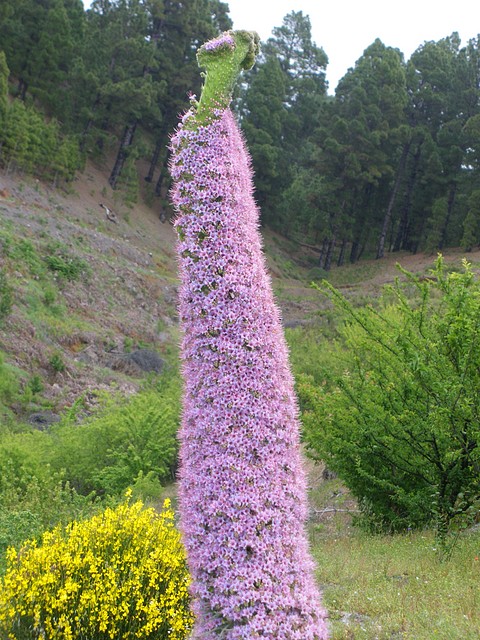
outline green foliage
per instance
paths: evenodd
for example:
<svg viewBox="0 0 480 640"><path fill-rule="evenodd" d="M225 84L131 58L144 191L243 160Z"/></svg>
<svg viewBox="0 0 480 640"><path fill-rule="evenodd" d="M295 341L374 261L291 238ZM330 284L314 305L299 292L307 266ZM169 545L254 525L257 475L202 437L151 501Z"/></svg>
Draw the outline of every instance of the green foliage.
<svg viewBox="0 0 480 640"><path fill-rule="evenodd" d="M22 370L7 362L4 352L0 351L0 441L3 434L13 430L20 431L25 426L20 423L20 416L24 414L33 398L33 393L27 382L28 375Z"/></svg>
<svg viewBox="0 0 480 640"><path fill-rule="evenodd" d="M58 276L69 281L74 281L87 276L90 272L90 268L88 264L84 259L71 255L65 247L59 243L49 246L49 253L43 259L49 270L54 272Z"/></svg>
<svg viewBox="0 0 480 640"><path fill-rule="evenodd" d="M298 381L304 379L309 379L316 384L323 384L326 379L336 373L340 374L343 366L342 357L342 351L334 339L338 324L340 324L340 318L335 318L332 313L326 312L319 318L317 326L308 327L285 328L285 334L290 352L290 360L295 377Z"/></svg>
<svg viewBox="0 0 480 640"><path fill-rule="evenodd" d="M1 154L0 159L9 171L22 171L57 181L58 176L68 181L72 179L76 170L82 165L77 143L74 138L62 134L58 123L54 120L46 121L44 115L33 106L28 107L19 100L14 100L7 108L4 125L0 133Z"/></svg>
<svg viewBox="0 0 480 640"><path fill-rule="evenodd" d="M461 241L461 247L466 251L470 252L472 248L478 245L480 238L480 190L476 189L471 195L468 201L468 211L463 223L463 233Z"/></svg>
<svg viewBox="0 0 480 640"><path fill-rule="evenodd" d="M143 497L154 497L158 493L160 484L173 480L177 462L178 445L176 439L176 433L178 426L179 398L180 384L175 380L159 389L151 389L141 392L127 400L116 398L105 399L100 410L81 424L75 424L74 414L59 424L52 426L48 457L54 469L65 470L65 476L80 493L87 494L93 491L100 495L118 495L128 487L135 484L151 489L151 494Z"/></svg>
<svg viewBox="0 0 480 640"><path fill-rule="evenodd" d="M34 374L31 378L28 383L28 385L30 388L33 395L43 392L44 386L40 375L36 374Z"/></svg>
<svg viewBox="0 0 480 640"><path fill-rule="evenodd" d="M36 537L48 528L75 518L82 518L96 512L100 507L97 497L102 495L102 504L114 503L129 485L135 496L142 499L159 500L163 491L162 484L172 480L176 465L178 447L176 437L179 418L180 382L178 378L158 382L150 381L144 391L128 399L117 397L101 396L98 410L85 420L84 404L81 397L65 414L61 423L52 425L45 431L34 430L27 425L18 425L9 407L23 404L43 390L42 380L37 375L21 383L18 372L3 363L3 358L0 362L0 540L3 549L12 544L19 544L28 537ZM64 365L60 356L57 371ZM0 573L3 566L0 560Z"/></svg>
<svg viewBox="0 0 480 640"><path fill-rule="evenodd" d="M26 540L37 536L43 529L41 522L38 515L28 510L11 510L1 506L0 509L0 573L3 573L6 565L4 559L5 552L9 546L17 546Z"/></svg>
<svg viewBox="0 0 480 640"><path fill-rule="evenodd" d="M8 106L8 84L9 70L7 64L5 53L2 51L0 51L0 127L2 127L4 123L6 117Z"/></svg>
<svg viewBox="0 0 480 640"><path fill-rule="evenodd" d="M327 97L326 69L328 61L325 51L312 40L311 19L300 11L290 11L262 47L262 56L249 74L236 102L253 160L257 196L264 222L287 235L320 247L319 266L327 271L350 258L352 264L376 249L378 258L392 250L429 250L461 244L466 250L478 243L477 215L465 204L480 186L479 97L478 76L480 41L477 35L462 46L458 34L421 44L407 62L400 51L375 39ZM148 161L146 198L150 203L169 192L166 173L168 137L187 101L187 92L199 93L201 80L194 55L199 44L231 26L227 4L216 0L174 2L129 0L110 2L95 0L86 12L80 0L50 0L46 2L3 0L0 15L0 163L10 172L33 173L55 184L71 181L88 156L98 158L118 147L117 158L108 181L129 208L139 199L140 172ZM13 100L8 100L8 73ZM149 141L138 143L139 135Z"/></svg>
<svg viewBox="0 0 480 640"><path fill-rule="evenodd" d="M56 300L56 293L55 289L51 286L46 286L44 289L44 296L43 301L46 307L52 308Z"/></svg>
<svg viewBox="0 0 480 640"><path fill-rule="evenodd" d="M320 388L305 378L299 386L304 408L305 439L312 452L339 474L355 496L369 522L390 530L425 525L434 520L441 535L467 524L477 509L480 492L480 399L478 393L480 381L480 284L470 265L464 260L462 272L447 273L440 256L429 278L422 280L402 270L407 282L403 286L399 281L386 289L380 309L369 306L357 310L336 290L325 282L322 289L347 317L347 322L340 332L343 348L344 373L327 378Z"/></svg>
<svg viewBox="0 0 480 640"><path fill-rule="evenodd" d="M64 371L65 369L65 365L62 357L60 353L54 353L50 359L49 360L49 364L55 373L60 373Z"/></svg>
<svg viewBox="0 0 480 640"><path fill-rule="evenodd" d="M19 492L12 482L9 487L3 489L1 496L2 504L0 508L0 574L4 572L5 566L5 552L8 547L20 545L28 539L37 538L46 530L60 523L66 524L74 518L81 518L86 517L100 510L100 503L96 502L93 496L82 496L78 494L55 475L50 479L30 478Z"/></svg>
<svg viewBox="0 0 480 640"><path fill-rule="evenodd" d="M45 440L48 434L32 431L13 433L4 430L0 437L0 571L4 569L3 554L7 546L19 544L28 538L36 537L44 531L60 522L66 523L73 518L90 514L98 509L92 496L80 496L64 480L61 473L56 473L44 460Z"/></svg>
<svg viewBox="0 0 480 640"><path fill-rule="evenodd" d="M30 240L18 239L13 239L7 236L4 241L4 251L6 256L11 259L20 270L26 270L33 276L40 277L44 275L45 269L39 252Z"/></svg>
<svg viewBox="0 0 480 640"><path fill-rule="evenodd" d="M2 352L0 352L0 427L1 427L5 425L12 415L9 408L19 393L19 385L18 380L9 367L4 363L4 356ZM0 433L3 430L0 428Z"/></svg>
<svg viewBox="0 0 480 640"><path fill-rule="evenodd" d="M8 279L6 271L4 269L0 269L0 325L5 318L10 314L13 304L13 288Z"/></svg>

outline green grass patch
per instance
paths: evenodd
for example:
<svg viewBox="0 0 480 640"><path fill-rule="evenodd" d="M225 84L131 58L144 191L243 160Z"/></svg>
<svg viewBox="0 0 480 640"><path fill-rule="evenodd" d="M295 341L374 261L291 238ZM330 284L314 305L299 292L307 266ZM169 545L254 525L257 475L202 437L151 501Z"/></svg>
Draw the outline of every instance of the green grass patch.
<svg viewBox="0 0 480 640"><path fill-rule="evenodd" d="M326 279L335 287L355 284L366 283L385 270L384 264L380 260L376 261L368 261L345 265L341 267L335 268L328 272Z"/></svg>
<svg viewBox="0 0 480 640"><path fill-rule="evenodd" d="M478 587L480 575L480 532L465 533L460 538L449 560L444 562L433 533L427 532L390 536L369 536L359 533L342 537L325 536L316 528L312 534L313 552L318 565L318 581L323 588L325 606L329 610L332 640L361 639L390 640L463 640L480 637L480 591Z"/></svg>

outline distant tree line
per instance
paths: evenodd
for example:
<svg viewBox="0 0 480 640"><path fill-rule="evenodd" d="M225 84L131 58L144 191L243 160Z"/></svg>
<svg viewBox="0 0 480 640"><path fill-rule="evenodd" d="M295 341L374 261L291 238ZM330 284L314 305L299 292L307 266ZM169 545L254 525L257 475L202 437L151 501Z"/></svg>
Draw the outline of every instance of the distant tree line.
<svg viewBox="0 0 480 640"><path fill-rule="evenodd" d="M333 265L399 250L433 250L459 245L468 251L480 243L480 35L461 46L458 34L420 45L407 62L400 50L385 45L377 38L340 81L333 96L327 95L326 69L329 61L324 50L313 42L309 17L292 10L263 46L263 54L236 96L235 106L252 155L256 178L256 192L265 224L292 238L316 246L319 266L327 270ZM53 180L70 179L87 157L114 156L109 177L110 185L135 199L140 178L151 184L150 194L164 199L168 190L167 145L178 114L188 106L187 91L200 88L195 53L201 43L231 26L227 3L216 0L95 0L86 12L81 0L3 0L0 7L0 88L0 163L7 168L38 173Z"/></svg>
<svg viewBox="0 0 480 640"><path fill-rule="evenodd" d="M257 197L262 206L265 223L294 238L310 241L318 247L319 266L327 270L348 260L355 262L363 255L381 257L388 251L436 250L448 246L460 246L467 251L480 243L480 35L462 47L457 33L436 42L424 42L406 63L400 51L375 40L340 81L333 96L328 96L325 75L328 60L324 52L312 42L310 20L300 12L290 12L263 48L263 60L256 67L240 101L240 115L253 158L257 179Z"/></svg>
<svg viewBox="0 0 480 640"><path fill-rule="evenodd" d="M42 112L51 126L60 128L64 140L75 140L71 153L75 156L98 158L114 147L116 155L108 180L113 188L129 187L138 180L136 162L140 158L148 160L148 166L143 177L154 184L154 192L161 196L166 180L166 156L169 136L178 116L188 102L187 91L200 85L196 55L197 46L231 26L227 5L217 0L96 0L86 12L81 0L4 0L0 8L0 47L5 54L4 67L0 59L0 121L5 110L6 124L2 124L0 138L3 154L0 159L3 164L14 163L18 168L26 170L24 154L7 142L6 138L17 137L10 130L18 119L13 113L23 109ZM5 82L1 82L7 72L14 102L7 101ZM77 157L72 164L82 165Z"/></svg>

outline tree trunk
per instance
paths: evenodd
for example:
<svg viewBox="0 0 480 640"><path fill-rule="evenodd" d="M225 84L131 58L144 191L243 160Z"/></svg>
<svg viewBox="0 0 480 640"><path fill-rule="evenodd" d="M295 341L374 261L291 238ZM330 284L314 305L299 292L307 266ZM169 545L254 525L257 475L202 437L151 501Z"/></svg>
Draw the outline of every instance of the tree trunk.
<svg viewBox="0 0 480 640"><path fill-rule="evenodd" d="M394 185L388 204L384 219L377 249L376 259L384 258L385 242L391 219L393 208L399 187L405 168L406 162L411 144L409 141L404 146L397 170Z"/></svg>
<svg viewBox="0 0 480 640"><path fill-rule="evenodd" d="M447 235L448 227L451 217L453 210L457 188L457 184L455 183L451 183L448 197L447 208L447 214L443 226L440 237L439 245L439 249L442 249L445 244Z"/></svg>
<svg viewBox="0 0 480 640"><path fill-rule="evenodd" d="M337 264L338 267L343 266L343 265L345 261L345 257L347 241L346 239L343 239L340 249L340 252L338 257Z"/></svg>
<svg viewBox="0 0 480 640"><path fill-rule="evenodd" d="M413 163L409 178L408 178L402 213L394 244L393 251L397 251L405 249L408 237L408 231L410 214L414 189L416 180L419 162L421 155L421 144L419 144L413 158Z"/></svg>
<svg viewBox="0 0 480 640"><path fill-rule="evenodd" d="M127 156L127 149L132 145L134 136L138 121L136 120L126 125L122 138L115 163L108 181L112 188L115 189Z"/></svg>
<svg viewBox="0 0 480 640"><path fill-rule="evenodd" d="M145 177L145 181L152 183L153 177L163 145L163 138L158 138L156 144L151 160L148 173Z"/></svg>
<svg viewBox="0 0 480 640"><path fill-rule="evenodd" d="M350 263L354 263L358 260L359 250L359 241L355 239L352 243L350 254Z"/></svg>
<svg viewBox="0 0 480 640"><path fill-rule="evenodd" d="M328 238L324 237L320 251L318 262L318 266L321 268L324 268L324 262L327 249L328 245Z"/></svg>
<svg viewBox="0 0 480 640"><path fill-rule="evenodd" d="M168 176L168 169L166 163L163 163L163 164L161 168L159 177L156 184L155 191L155 195L157 196L161 196L164 181Z"/></svg>
<svg viewBox="0 0 480 640"><path fill-rule="evenodd" d="M331 268L331 266L336 240L335 236L334 234L328 243L327 253L326 253L324 269L328 272Z"/></svg>
<svg viewBox="0 0 480 640"><path fill-rule="evenodd" d="M18 92L20 100L25 101L28 85L25 81L24 79L20 78L18 84Z"/></svg>
<svg viewBox="0 0 480 640"><path fill-rule="evenodd" d="M148 173L146 177L145 176L145 181L151 183L160 157L162 153L166 151L166 135L168 131L168 126L165 121L159 132L154 151L151 159Z"/></svg>

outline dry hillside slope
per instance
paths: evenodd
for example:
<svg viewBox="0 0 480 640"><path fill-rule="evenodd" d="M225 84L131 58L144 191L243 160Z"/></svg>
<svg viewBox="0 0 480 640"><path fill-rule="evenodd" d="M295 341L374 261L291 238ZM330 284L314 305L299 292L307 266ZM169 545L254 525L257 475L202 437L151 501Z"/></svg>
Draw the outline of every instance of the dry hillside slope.
<svg viewBox="0 0 480 640"><path fill-rule="evenodd" d="M141 382L143 374L131 357L132 352L148 349L167 361L174 362L179 337L176 309L177 286L174 232L170 223L161 223L158 212L141 203L130 209L117 202L101 169L90 163L68 191L54 189L31 178L0 174L0 261L14 290L13 310L0 328L0 348L8 363L17 367L24 382L37 375L43 382L43 399L56 412L68 406L81 394L96 389L118 388L126 393L134 392ZM275 291L287 326L314 322L325 303L320 294L308 285L319 274L315 267L316 254L267 231L265 243ZM336 286L361 297L377 294L381 286L395 277L397 260L409 270L422 273L432 265L433 256L396 254L381 261L367 261L332 271L329 277ZM53 269L49 256L59 258L61 267L73 260L85 267L71 277ZM447 260L459 261L462 254L450 251ZM470 255L473 261L480 261L479 251ZM109 208L113 215L108 215L100 203ZM42 407L31 406L31 412Z"/></svg>

